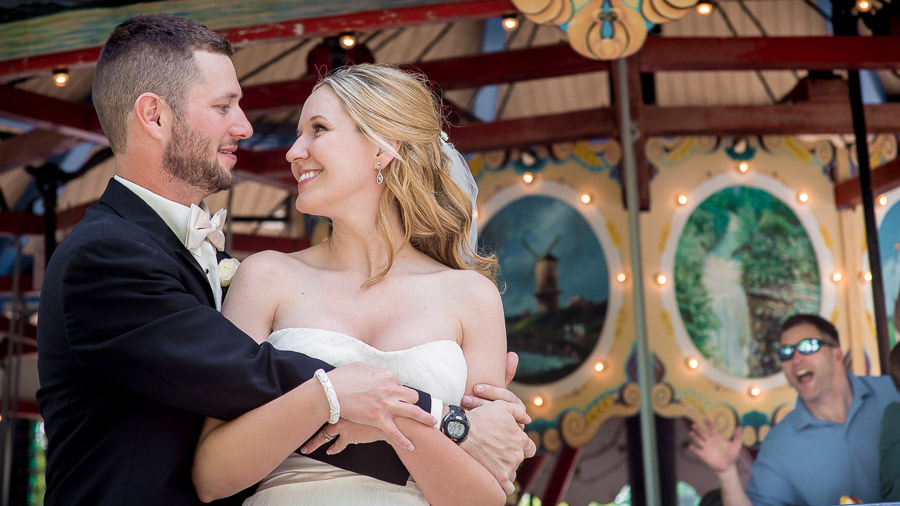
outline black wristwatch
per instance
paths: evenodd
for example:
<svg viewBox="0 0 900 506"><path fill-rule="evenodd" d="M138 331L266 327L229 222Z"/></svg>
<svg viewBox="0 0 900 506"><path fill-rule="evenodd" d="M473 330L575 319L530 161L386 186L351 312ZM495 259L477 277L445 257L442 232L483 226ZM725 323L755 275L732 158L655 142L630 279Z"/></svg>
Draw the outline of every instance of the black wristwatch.
<svg viewBox="0 0 900 506"><path fill-rule="evenodd" d="M464 411L461 407L453 405L449 405L449 411L442 421L441 426L441 430L449 439L457 444L461 444L468 436L470 425Z"/></svg>

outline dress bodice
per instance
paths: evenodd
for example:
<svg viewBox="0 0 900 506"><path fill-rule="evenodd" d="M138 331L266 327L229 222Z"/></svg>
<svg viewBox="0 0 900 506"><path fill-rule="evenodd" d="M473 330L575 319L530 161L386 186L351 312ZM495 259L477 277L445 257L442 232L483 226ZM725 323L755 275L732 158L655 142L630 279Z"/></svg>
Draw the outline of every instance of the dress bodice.
<svg viewBox="0 0 900 506"><path fill-rule="evenodd" d="M447 340L433 341L398 351L382 351L348 335L328 330L305 328L287 328L273 332L267 340L272 346L281 350L300 352L338 367L353 362L363 362L373 366L389 369L406 385L428 393L446 404L459 404L464 393L468 371L462 349L455 341ZM372 506L427 506L427 500L412 480L405 486L394 485L335 467L295 453L290 456L261 482L255 494L245 502L243 506L301 506L326 504L338 506L365 504Z"/></svg>
<svg viewBox="0 0 900 506"><path fill-rule="evenodd" d="M274 331L267 340L276 349L300 352L338 367L353 362L360 362L390 370L406 385L428 393L446 404L459 404L464 393L467 375L466 363L460 346L453 340L439 340L396 351L383 351L348 335L333 331L309 328L288 328Z"/></svg>

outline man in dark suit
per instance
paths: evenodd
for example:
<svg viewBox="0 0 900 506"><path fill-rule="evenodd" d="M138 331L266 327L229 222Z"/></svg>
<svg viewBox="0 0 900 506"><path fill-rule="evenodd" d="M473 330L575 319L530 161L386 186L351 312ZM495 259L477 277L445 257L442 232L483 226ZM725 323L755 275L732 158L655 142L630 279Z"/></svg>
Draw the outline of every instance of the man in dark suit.
<svg viewBox="0 0 900 506"><path fill-rule="evenodd" d="M233 52L228 41L210 30L175 16L153 15L136 17L117 26L104 48L94 77L93 94L95 106L116 158L116 177L54 254L48 266L43 287L38 330L40 390L37 398L49 437L46 505L193 505L199 503L190 479L192 457L204 418L230 419L272 400L312 378L316 369L332 370L330 365L300 354L276 350L266 343L259 345L220 315L221 295L217 265L222 241L220 216L210 217L203 198L232 186L238 141L249 137L253 130L238 105L241 93L230 58ZM491 397L506 399L506 409L475 408L469 413L472 426L468 451L509 489L517 464L535 449L517 424L527 420L522 404L499 388ZM387 401L334 385L337 395L343 416L381 428L395 443L405 441L392 419L402 415L430 425L441 412L439 403L400 385L396 378L384 376L370 388L389 392ZM314 455L341 467L402 484L408 475L388 444L355 445L336 456ZM323 388L321 402L335 407ZM418 397L418 409L408 403Z"/></svg>

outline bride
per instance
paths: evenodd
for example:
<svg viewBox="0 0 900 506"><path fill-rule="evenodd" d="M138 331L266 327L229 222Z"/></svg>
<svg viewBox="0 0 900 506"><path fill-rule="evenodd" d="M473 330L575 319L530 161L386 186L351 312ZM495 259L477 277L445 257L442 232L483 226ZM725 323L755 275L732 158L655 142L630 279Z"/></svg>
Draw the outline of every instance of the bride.
<svg viewBox="0 0 900 506"><path fill-rule="evenodd" d="M459 405L464 394L472 394L474 384L503 385L506 357L505 324L499 292L494 283L496 259L475 253L473 215L475 185L462 157L442 139L440 107L423 80L389 65L361 64L336 71L318 84L302 109L297 140L286 155L298 187L297 210L330 218L333 230L327 241L295 253L260 252L245 260L238 271L222 312L258 342L268 341L277 348L302 352L337 366L323 381L309 380L295 402L288 395L228 423L208 419L196 451L193 476L199 496L205 500L229 496L262 480L258 490L244 505L331 504L419 505L432 504L503 504L507 497L499 482L461 447L435 429L401 416L393 421L410 442L343 418L335 425L334 407L321 388L332 382L346 414L351 385L364 383L380 370L353 362L390 370L404 384L427 392L447 405ZM303 454L330 442L327 453L337 453L350 444L389 440L413 478L402 487L321 463L292 451L305 441ZM451 177L451 166L470 180Z"/></svg>

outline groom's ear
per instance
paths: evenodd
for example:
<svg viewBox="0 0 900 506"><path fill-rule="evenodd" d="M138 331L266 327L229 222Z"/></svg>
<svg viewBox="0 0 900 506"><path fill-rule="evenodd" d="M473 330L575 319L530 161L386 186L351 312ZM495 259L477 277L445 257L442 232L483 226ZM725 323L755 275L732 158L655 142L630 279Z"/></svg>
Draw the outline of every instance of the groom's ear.
<svg viewBox="0 0 900 506"><path fill-rule="evenodd" d="M169 133L171 110L162 98L156 94L151 92L147 92L142 94L135 100L133 112L139 127L145 134L155 140L162 140L166 138Z"/></svg>

